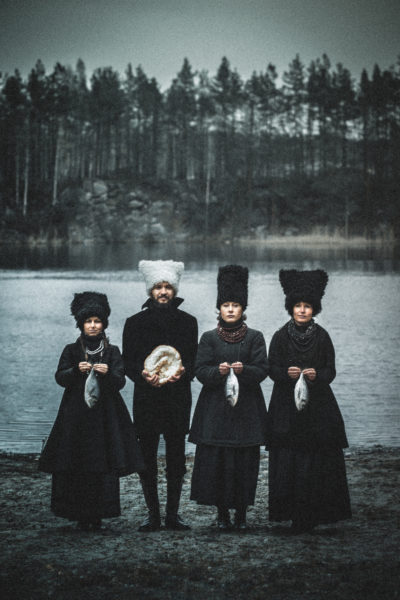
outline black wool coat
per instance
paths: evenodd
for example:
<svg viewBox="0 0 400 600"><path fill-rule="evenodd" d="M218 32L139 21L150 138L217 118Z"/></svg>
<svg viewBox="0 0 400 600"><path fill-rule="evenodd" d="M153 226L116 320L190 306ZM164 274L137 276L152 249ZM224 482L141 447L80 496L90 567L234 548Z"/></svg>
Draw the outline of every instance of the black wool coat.
<svg viewBox="0 0 400 600"><path fill-rule="evenodd" d="M159 307L149 298L143 306L145 309L127 319L123 330L123 357L126 374L134 383L133 411L135 423L139 437L152 433L162 433L184 435L189 429L192 397L191 392L191 381L194 377L194 368L198 339L198 330L197 321L193 316L177 308L184 300L174 297L170 307ZM153 387L144 380L142 373L146 357L159 345L170 345L180 353L185 372L177 382L165 384L159 388Z"/></svg>
<svg viewBox="0 0 400 600"><path fill-rule="evenodd" d="M39 461L39 470L50 473L97 473L102 474L111 473L122 476L144 469L135 429L126 406L119 392L125 384L123 361L118 347L110 345L105 349L102 362L108 364L109 370L107 374L98 376L100 391L100 398L92 408L88 407L84 399L84 389L87 376L79 371L78 363L85 360L83 349L79 337L76 342L65 347L61 355L55 376L57 383L65 389L56 419Z"/></svg>
<svg viewBox="0 0 400 600"><path fill-rule="evenodd" d="M267 412L260 384L268 375L268 365L266 348L264 338L260 331L248 328L245 338L241 342L229 343L222 340L215 329L204 333L199 344L195 372L196 376L203 385L196 407L188 440L196 444L230 447L244 447L262 445L266 443L266 430ZM225 362L232 363L238 361L243 362L243 372L237 376L239 383L239 400L233 408L225 398L225 386L227 375L219 374L219 364Z"/></svg>
<svg viewBox="0 0 400 600"><path fill-rule="evenodd" d="M330 384L336 376L334 347L327 331L317 324L316 341L313 347L305 352L298 351L288 335L288 322L273 335L269 350L270 376L274 384L268 411L268 447L293 447L308 448L329 447L346 448L348 444L342 416ZM298 411L295 404L294 391L297 380L291 379L287 373L289 366L297 366L301 368L315 368L317 377L313 382L306 380L311 398L305 409Z"/></svg>

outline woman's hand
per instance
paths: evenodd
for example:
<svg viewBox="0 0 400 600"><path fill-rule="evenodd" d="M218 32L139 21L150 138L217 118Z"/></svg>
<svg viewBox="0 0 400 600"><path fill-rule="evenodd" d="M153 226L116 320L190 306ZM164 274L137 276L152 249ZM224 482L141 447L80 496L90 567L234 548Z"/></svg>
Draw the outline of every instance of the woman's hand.
<svg viewBox="0 0 400 600"><path fill-rule="evenodd" d="M78 367L81 373L88 373L90 372L92 368L92 364L88 362L84 361L78 364Z"/></svg>
<svg viewBox="0 0 400 600"><path fill-rule="evenodd" d="M179 381L180 377L181 378L185 371L185 368L182 366L178 372L170 377L169 376L168 382L174 383L175 382Z"/></svg>
<svg viewBox="0 0 400 600"><path fill-rule="evenodd" d="M93 365L93 369L97 372L104 375L108 373L109 368L107 364L103 363L96 363Z"/></svg>
<svg viewBox="0 0 400 600"><path fill-rule="evenodd" d="M233 369L235 374L237 375L243 372L243 363L238 361L236 362L231 364L231 366Z"/></svg>
<svg viewBox="0 0 400 600"><path fill-rule="evenodd" d="M222 375L226 375L228 374L230 369L230 365L226 362L219 364L219 373Z"/></svg>
<svg viewBox="0 0 400 600"><path fill-rule="evenodd" d="M159 383L159 377L157 373L151 375L145 370L142 371L142 376L148 384L149 384L154 387L161 387Z"/></svg>
<svg viewBox="0 0 400 600"><path fill-rule="evenodd" d="M288 368L288 376L292 379L298 379L301 373L301 369L298 367L292 366Z"/></svg>
<svg viewBox="0 0 400 600"><path fill-rule="evenodd" d="M311 381L314 381L316 377L316 370L313 368L308 368L303 370L303 374Z"/></svg>

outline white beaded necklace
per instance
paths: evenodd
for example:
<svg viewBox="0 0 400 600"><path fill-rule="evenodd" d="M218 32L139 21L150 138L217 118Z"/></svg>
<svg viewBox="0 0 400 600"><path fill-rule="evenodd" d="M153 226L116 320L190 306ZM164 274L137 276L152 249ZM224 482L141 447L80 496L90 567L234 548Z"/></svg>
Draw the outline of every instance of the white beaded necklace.
<svg viewBox="0 0 400 600"><path fill-rule="evenodd" d="M86 346L86 353L89 355L94 355L104 350L104 340L101 340L99 347L94 350L89 350Z"/></svg>

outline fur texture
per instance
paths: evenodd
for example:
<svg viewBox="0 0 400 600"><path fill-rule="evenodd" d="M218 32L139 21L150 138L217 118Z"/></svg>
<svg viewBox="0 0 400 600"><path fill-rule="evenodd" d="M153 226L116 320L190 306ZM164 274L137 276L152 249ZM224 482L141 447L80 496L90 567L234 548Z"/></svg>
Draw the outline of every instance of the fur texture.
<svg viewBox="0 0 400 600"><path fill-rule="evenodd" d="M153 288L156 284L164 281L169 283L173 288L176 295L178 292L179 282L184 270L184 262L176 262L172 260L156 260L158 261L140 260L138 267L139 272L143 275L145 282L147 294L150 295Z"/></svg>
<svg viewBox="0 0 400 600"><path fill-rule="evenodd" d="M306 271L298 271L293 269L291 270L280 270L279 275L279 279L285 295L285 307L291 317L293 314L293 306L299 301L307 302L313 306L313 316L317 315L322 309L321 302L328 280L328 275L325 271L321 269Z"/></svg>
<svg viewBox="0 0 400 600"><path fill-rule="evenodd" d="M74 298L71 303L71 313L74 317L78 326L82 331L84 322L88 317L97 316L102 321L104 330L108 327L108 318L111 312L111 311L106 294L95 292L87 291L80 293L75 293Z"/></svg>
<svg viewBox="0 0 400 600"><path fill-rule="evenodd" d="M219 268L217 283L218 287L217 308L219 309L224 302L237 302L242 306L243 311L247 308L248 296L248 269L239 265L228 265Z"/></svg>

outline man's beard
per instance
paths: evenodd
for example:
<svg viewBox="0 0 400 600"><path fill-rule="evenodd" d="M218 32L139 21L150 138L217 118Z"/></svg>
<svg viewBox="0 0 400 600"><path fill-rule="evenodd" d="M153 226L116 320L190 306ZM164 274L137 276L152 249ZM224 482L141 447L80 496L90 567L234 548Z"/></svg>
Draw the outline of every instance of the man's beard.
<svg viewBox="0 0 400 600"><path fill-rule="evenodd" d="M159 302L159 300L153 298L153 305L161 310L166 310L170 308L172 304L173 300L173 298L167 299L167 302Z"/></svg>

